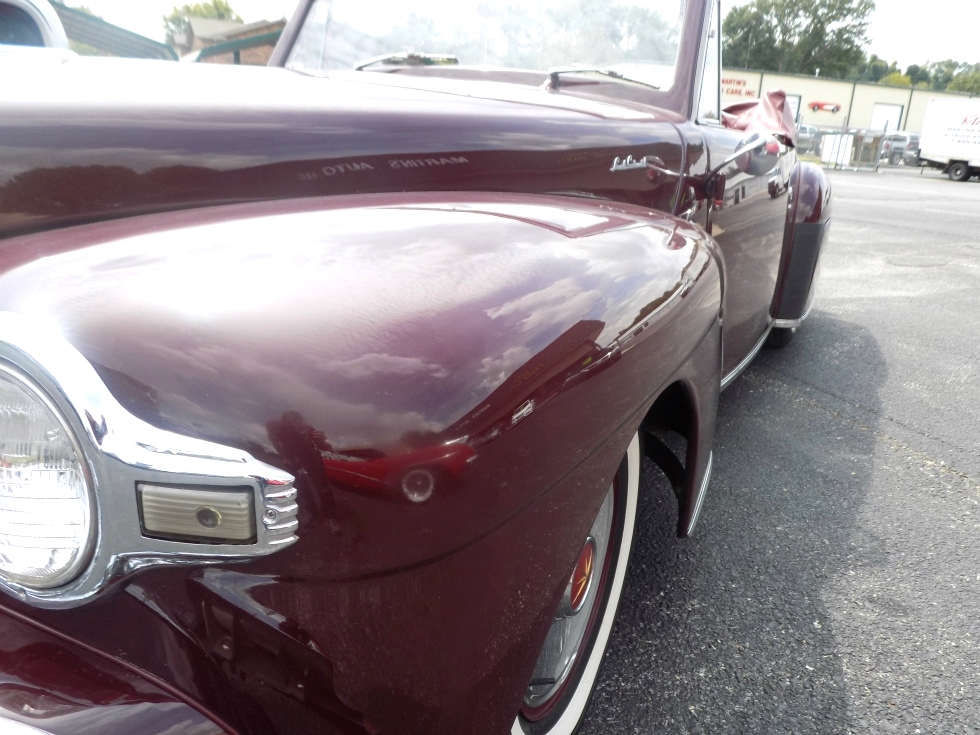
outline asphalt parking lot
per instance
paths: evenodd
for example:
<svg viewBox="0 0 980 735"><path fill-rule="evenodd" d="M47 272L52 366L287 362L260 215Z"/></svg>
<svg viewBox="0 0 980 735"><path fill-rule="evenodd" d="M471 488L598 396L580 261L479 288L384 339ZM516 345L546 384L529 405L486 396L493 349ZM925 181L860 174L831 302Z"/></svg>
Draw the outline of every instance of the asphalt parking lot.
<svg viewBox="0 0 980 735"><path fill-rule="evenodd" d="M680 542L671 536L676 516L668 488L650 475L641 503L641 532L606 666L582 731L586 733L909 733L980 733L980 214L980 180L957 184L935 173L888 166L881 173L829 171L835 199L830 241L824 253L817 306L792 343L782 350L768 350L722 395L712 485L695 537Z"/></svg>

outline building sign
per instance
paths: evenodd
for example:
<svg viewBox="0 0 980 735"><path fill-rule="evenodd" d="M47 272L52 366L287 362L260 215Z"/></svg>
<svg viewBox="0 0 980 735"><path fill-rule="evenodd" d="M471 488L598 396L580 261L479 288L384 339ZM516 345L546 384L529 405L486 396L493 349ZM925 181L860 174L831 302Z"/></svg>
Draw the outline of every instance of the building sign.
<svg viewBox="0 0 980 735"><path fill-rule="evenodd" d="M756 98L756 90L748 86L748 81L743 78L729 76L727 77L722 77L721 83L722 87L722 95L728 97Z"/></svg>

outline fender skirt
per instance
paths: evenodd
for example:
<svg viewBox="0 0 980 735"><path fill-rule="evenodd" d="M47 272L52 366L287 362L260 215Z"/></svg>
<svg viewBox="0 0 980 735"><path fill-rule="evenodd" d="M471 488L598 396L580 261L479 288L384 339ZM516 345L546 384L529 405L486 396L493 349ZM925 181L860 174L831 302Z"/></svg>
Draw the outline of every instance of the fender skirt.
<svg viewBox="0 0 980 735"><path fill-rule="evenodd" d="M790 196L776 287L770 309L774 328L792 328L800 326L812 307L819 268L819 260L830 222L831 209L830 184L822 169L810 163L797 163L790 176Z"/></svg>

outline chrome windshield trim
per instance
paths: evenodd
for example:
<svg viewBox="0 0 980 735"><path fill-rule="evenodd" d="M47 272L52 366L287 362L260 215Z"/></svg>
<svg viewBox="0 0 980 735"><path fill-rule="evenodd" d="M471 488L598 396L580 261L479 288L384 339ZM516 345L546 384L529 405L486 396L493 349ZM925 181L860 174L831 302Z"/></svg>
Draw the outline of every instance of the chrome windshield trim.
<svg viewBox="0 0 980 735"><path fill-rule="evenodd" d="M721 390L727 388L749 365L756 356L763 346L773 325L772 322L757 343L748 354L731 372L724 376L721 382Z"/></svg>
<svg viewBox="0 0 980 735"><path fill-rule="evenodd" d="M44 607L69 607L87 602L120 577L149 566L172 564L205 564L267 555L296 542L298 505L292 475L258 460L242 450L156 428L130 413L114 397L89 361L60 335L55 327L21 315L0 311L0 362L25 375L43 391L79 440L90 473L95 500L96 547L88 566L75 580L60 587L38 590L0 580L0 589L24 601ZM136 489L138 483L185 486L201 488L250 488L253 494L255 540L249 543L175 541L143 536Z"/></svg>

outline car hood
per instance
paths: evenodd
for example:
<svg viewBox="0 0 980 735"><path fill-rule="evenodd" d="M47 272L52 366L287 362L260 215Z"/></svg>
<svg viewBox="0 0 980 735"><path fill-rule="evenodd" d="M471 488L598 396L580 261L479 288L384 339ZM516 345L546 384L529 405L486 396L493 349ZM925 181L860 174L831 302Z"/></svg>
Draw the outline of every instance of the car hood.
<svg viewBox="0 0 980 735"><path fill-rule="evenodd" d="M669 210L678 182L652 184L641 170L611 171L613 160L656 154L673 171L682 164L675 114L553 93L528 85L466 80L408 79L373 72L321 78L281 69L55 56L41 57L28 73L4 74L5 100L0 116L0 235L141 213L212 204L343 193L412 190L478 190L587 193Z"/></svg>

